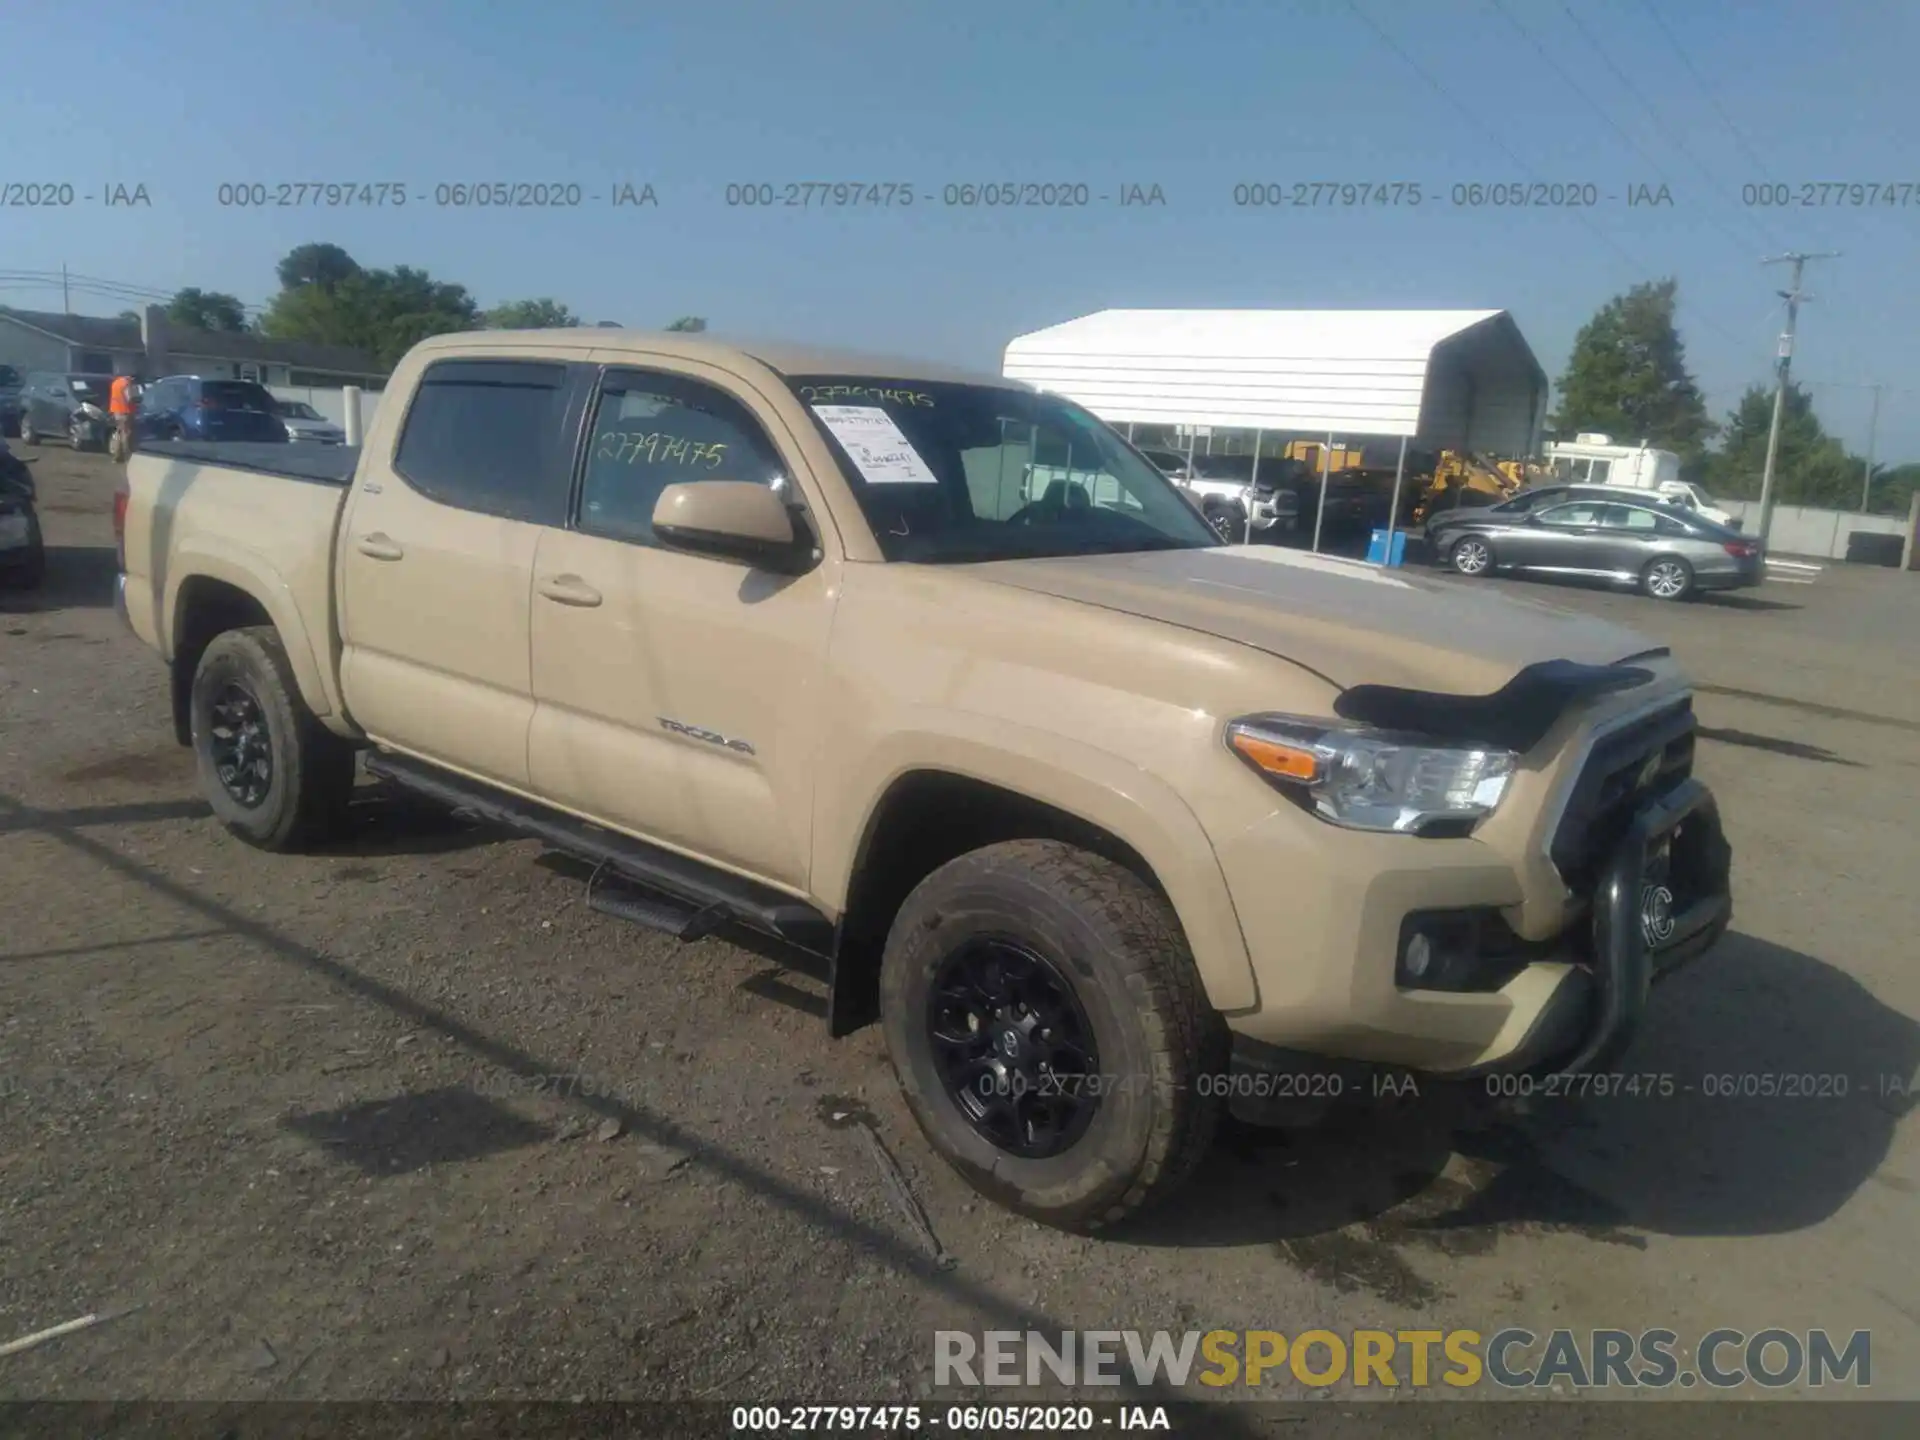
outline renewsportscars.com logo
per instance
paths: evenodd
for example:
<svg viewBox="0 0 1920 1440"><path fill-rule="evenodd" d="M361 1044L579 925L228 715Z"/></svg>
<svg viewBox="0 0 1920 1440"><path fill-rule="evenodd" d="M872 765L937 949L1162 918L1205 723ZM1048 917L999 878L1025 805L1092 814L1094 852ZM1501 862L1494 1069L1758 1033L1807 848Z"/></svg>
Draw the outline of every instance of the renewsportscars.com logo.
<svg viewBox="0 0 1920 1440"><path fill-rule="evenodd" d="M1675 1330L1556 1329L1543 1335L1511 1327L1486 1336L1475 1330L1312 1329L1291 1335L1269 1330L1154 1331L934 1332L935 1386L1011 1386L1259 1387L1270 1377L1312 1387L1473 1387L1489 1383L1506 1388L1715 1388L1849 1385L1863 1389L1871 1385L1871 1333L1852 1331L1841 1344L1827 1331L1713 1329L1686 1347Z"/></svg>

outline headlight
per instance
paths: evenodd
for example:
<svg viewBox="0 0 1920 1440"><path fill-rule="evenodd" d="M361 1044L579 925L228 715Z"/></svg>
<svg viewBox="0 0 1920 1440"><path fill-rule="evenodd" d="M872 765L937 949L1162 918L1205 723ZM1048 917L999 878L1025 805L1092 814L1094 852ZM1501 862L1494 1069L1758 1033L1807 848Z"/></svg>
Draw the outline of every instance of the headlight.
<svg viewBox="0 0 1920 1440"><path fill-rule="evenodd" d="M1355 829L1420 834L1463 834L1498 807L1518 759L1513 751L1435 743L1430 737L1279 715L1254 715L1229 723L1225 734L1228 747L1276 787L1332 823Z"/></svg>

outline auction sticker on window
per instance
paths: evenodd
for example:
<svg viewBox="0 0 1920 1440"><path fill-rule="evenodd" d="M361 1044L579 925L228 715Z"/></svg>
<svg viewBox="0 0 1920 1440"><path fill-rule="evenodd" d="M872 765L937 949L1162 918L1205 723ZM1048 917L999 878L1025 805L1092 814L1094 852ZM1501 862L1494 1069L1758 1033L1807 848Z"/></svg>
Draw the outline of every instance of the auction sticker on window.
<svg viewBox="0 0 1920 1440"><path fill-rule="evenodd" d="M812 409L847 452L866 482L874 484L907 483L939 483L936 477L889 415L879 407L847 405L814 405Z"/></svg>

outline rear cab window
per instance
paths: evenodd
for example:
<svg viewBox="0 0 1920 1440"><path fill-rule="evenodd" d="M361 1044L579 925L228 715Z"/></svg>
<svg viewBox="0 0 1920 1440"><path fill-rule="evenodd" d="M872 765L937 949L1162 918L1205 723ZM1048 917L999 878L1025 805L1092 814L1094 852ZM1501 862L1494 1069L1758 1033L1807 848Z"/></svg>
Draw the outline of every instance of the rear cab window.
<svg viewBox="0 0 1920 1440"><path fill-rule="evenodd" d="M576 368L560 362L478 358L435 361L424 371L410 403L393 460L393 471L412 489L439 504L556 528L565 524L574 435L566 423L576 386Z"/></svg>

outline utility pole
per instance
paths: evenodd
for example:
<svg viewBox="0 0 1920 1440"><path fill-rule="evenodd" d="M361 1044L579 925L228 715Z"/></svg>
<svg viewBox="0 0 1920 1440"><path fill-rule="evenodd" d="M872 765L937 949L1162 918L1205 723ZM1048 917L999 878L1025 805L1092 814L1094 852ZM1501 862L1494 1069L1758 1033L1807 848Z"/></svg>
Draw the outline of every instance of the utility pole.
<svg viewBox="0 0 1920 1440"><path fill-rule="evenodd" d="M1763 549L1768 539L1772 515L1772 489L1797 322L1798 307L1803 299L1812 299L1801 290L1804 265L1810 259L1837 258L1840 252L1789 252L1788 254L1763 260L1763 264L1791 263L1793 267L1791 289L1776 292L1787 301L1787 325L1780 339L1776 389L1761 487L1759 520L1757 538Z"/></svg>
<svg viewBox="0 0 1920 1440"><path fill-rule="evenodd" d="M1861 505L1861 514L1867 513L1870 502L1871 483L1874 469L1877 434L1877 421L1882 385L1876 384L1871 387L1873 392L1866 459L1863 474L1863 485Z"/></svg>
<svg viewBox="0 0 1920 1440"><path fill-rule="evenodd" d="M61 271L63 296L63 314L72 314L68 281L67 265L63 262Z"/></svg>

